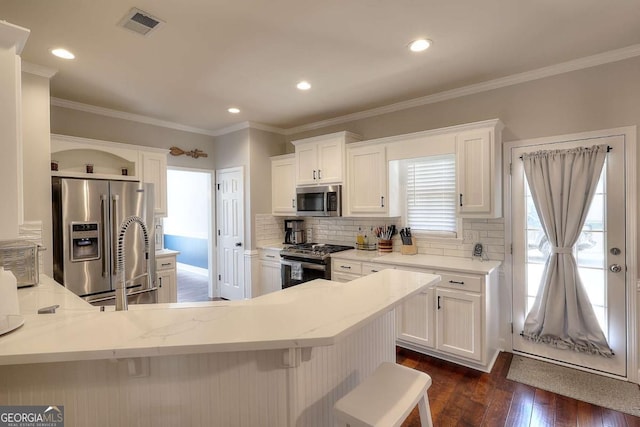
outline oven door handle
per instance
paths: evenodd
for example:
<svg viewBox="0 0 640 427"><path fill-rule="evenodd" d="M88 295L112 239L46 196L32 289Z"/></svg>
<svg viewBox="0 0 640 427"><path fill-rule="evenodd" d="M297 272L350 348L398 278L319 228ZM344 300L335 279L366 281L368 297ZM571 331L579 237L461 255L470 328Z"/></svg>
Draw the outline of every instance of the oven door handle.
<svg viewBox="0 0 640 427"><path fill-rule="evenodd" d="M326 271L326 265L322 264L317 264L304 262L294 261L285 260L281 260L281 265L292 266L295 262L297 265L297 263L301 264L302 268L305 269L309 269L322 271Z"/></svg>

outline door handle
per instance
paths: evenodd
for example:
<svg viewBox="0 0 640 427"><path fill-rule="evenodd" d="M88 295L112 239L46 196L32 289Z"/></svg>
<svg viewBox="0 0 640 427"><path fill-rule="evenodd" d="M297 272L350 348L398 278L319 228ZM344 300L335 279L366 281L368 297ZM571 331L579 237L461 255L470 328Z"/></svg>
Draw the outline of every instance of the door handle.
<svg viewBox="0 0 640 427"><path fill-rule="evenodd" d="M112 195L112 202L113 200L112 207L113 207L112 212L111 218L112 224L112 233L113 235L112 242L118 242L118 231L117 227L120 225L118 220L118 216L117 203L120 197L116 194ZM116 254L114 252L114 246L111 249L111 254L113 258L113 272L117 274L118 273L117 258Z"/></svg>
<svg viewBox="0 0 640 427"><path fill-rule="evenodd" d="M108 257L109 257L106 234L108 225L107 226L108 208L108 196L104 194L101 197L102 219L101 231L102 245L102 276L105 277L107 276L107 269Z"/></svg>
<svg viewBox="0 0 640 427"><path fill-rule="evenodd" d="M609 270L614 273L618 273L622 271L623 267L621 265L617 264L612 264L609 266Z"/></svg>
<svg viewBox="0 0 640 427"><path fill-rule="evenodd" d="M242 243L240 242L238 242L236 243L235 244L236 247L241 247L242 245Z"/></svg>

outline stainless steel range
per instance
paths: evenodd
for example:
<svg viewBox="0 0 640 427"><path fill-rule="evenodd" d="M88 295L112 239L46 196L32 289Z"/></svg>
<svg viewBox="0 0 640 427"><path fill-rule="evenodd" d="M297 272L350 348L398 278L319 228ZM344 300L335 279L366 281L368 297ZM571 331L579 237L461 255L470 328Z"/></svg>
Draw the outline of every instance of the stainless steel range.
<svg viewBox="0 0 640 427"><path fill-rule="evenodd" d="M281 258L281 265L282 287L285 288L297 285L312 280L320 278L330 280L331 278L331 253L352 249L352 246L311 243L304 243L306 244L294 245L284 249L280 252Z"/></svg>

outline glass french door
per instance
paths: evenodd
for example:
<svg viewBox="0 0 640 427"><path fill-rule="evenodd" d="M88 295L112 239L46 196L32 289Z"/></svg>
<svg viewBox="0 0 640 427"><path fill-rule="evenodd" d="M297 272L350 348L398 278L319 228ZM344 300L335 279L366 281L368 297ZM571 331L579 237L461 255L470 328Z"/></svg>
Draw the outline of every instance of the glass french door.
<svg viewBox="0 0 640 427"><path fill-rule="evenodd" d="M585 369L626 377L627 355L625 239L625 168L624 155L625 147L623 135L516 147L511 150L512 175L511 196L513 251L513 318L514 330L513 347L514 351L539 357ZM542 150L566 149L607 143L611 149L607 158L581 234L573 250L578 266L580 276L602 329L615 355L611 358L559 349L542 343L536 343L526 340L519 335L523 328L525 319L535 300L541 281L545 263L550 253L550 246L543 231L530 194L520 156L524 153Z"/></svg>

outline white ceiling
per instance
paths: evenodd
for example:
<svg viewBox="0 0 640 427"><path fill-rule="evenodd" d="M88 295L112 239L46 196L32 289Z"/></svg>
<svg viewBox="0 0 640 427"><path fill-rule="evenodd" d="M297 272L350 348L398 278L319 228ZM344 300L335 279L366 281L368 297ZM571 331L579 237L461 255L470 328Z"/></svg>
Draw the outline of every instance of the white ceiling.
<svg viewBox="0 0 640 427"><path fill-rule="evenodd" d="M640 0L385 0L106 0L0 0L0 19L32 30L22 56L26 61L59 70L50 83L53 97L150 117L214 132L247 120L286 129L544 67L640 43ZM117 26L119 21L134 6L167 22L146 38ZM410 53L405 45L419 36L434 40L432 48L421 54ZM76 60L66 61L53 57L48 50L61 45L76 53ZM298 91L294 84L304 78L314 86L307 92ZM225 110L234 105L243 111L233 116Z"/></svg>

